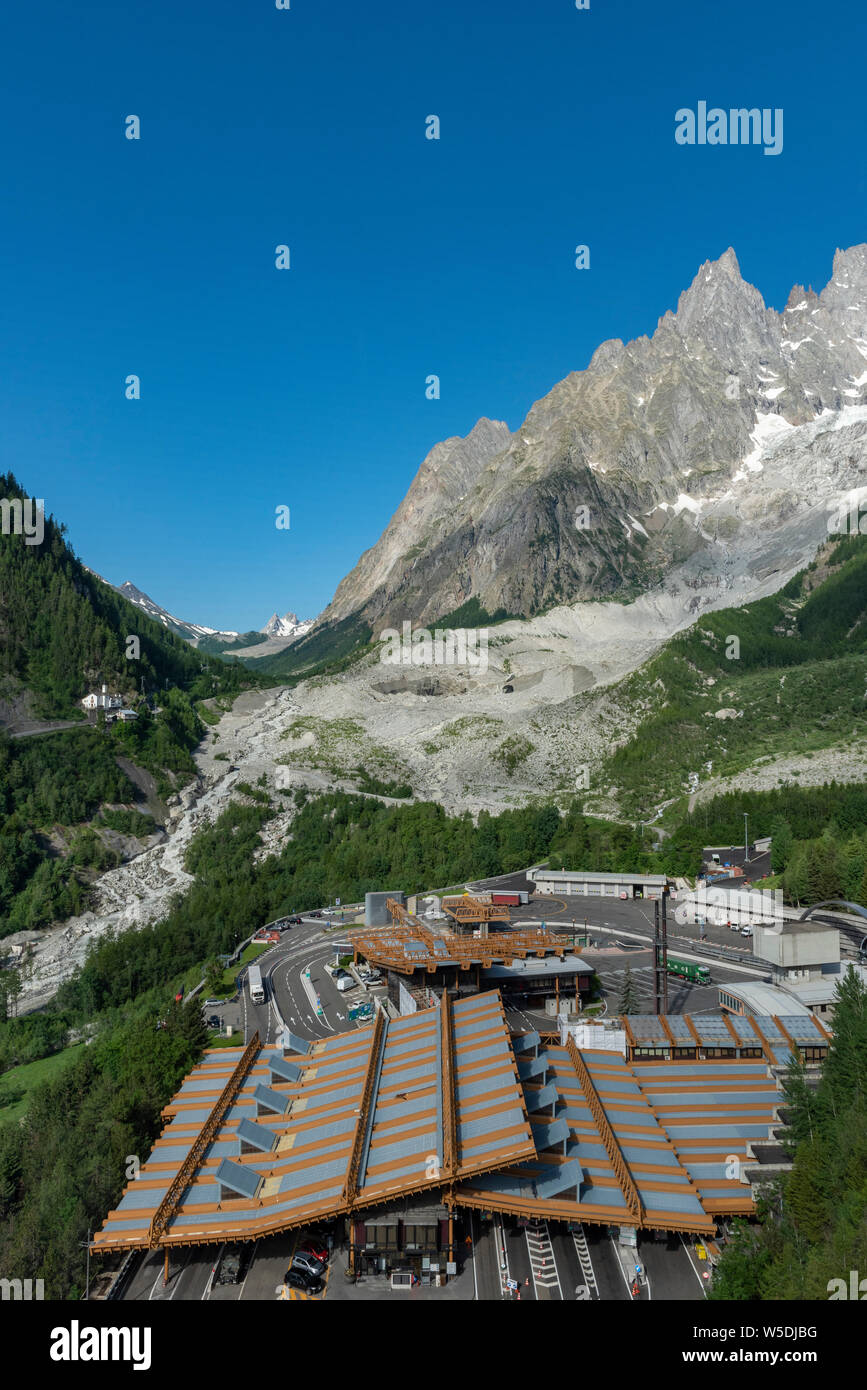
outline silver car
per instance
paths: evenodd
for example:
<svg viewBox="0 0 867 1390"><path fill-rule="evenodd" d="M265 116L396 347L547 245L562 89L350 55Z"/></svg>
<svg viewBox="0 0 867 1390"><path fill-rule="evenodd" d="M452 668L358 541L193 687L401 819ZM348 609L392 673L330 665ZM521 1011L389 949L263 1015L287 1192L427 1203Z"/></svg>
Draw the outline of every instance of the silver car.
<svg viewBox="0 0 867 1390"><path fill-rule="evenodd" d="M312 1278L320 1278L326 1266L312 1255L304 1252L298 1252L293 1257L290 1269L303 1271Z"/></svg>

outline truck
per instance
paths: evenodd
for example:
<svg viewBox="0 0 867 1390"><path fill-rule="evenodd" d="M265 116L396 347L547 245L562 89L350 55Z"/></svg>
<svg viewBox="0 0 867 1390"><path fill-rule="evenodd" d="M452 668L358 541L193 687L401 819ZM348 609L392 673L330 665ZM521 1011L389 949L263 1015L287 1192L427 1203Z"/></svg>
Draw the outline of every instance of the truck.
<svg viewBox="0 0 867 1390"><path fill-rule="evenodd" d="M260 967L253 965L249 967L248 976L248 984L250 997L252 1004L260 1004L264 1002L265 998L265 994Z"/></svg>
<svg viewBox="0 0 867 1390"><path fill-rule="evenodd" d="M702 985L711 984L710 972L707 966L694 963L681 961L669 956L667 964L667 974L674 975L693 983Z"/></svg>
<svg viewBox="0 0 867 1390"><path fill-rule="evenodd" d="M520 895L518 892L512 893L502 893L492 892L491 897L491 901L492 905L516 906L520 905Z"/></svg>

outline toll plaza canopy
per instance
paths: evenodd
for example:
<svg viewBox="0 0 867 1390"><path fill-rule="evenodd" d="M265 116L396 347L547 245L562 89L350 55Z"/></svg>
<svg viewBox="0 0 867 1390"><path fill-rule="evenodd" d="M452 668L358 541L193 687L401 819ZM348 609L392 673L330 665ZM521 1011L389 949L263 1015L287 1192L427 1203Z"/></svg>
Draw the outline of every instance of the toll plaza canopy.
<svg viewBox="0 0 867 1390"><path fill-rule="evenodd" d="M710 1233L720 1215L752 1212L751 1188L738 1174L751 1142L770 1139L782 1096L766 1058L626 1062L620 1054L543 1042L537 1033L510 1036L499 994L493 990L393 1020L378 1012L373 1026L309 1044L285 1032L276 1046L262 1046L256 1035L245 1048L208 1051L164 1111L165 1126L144 1166L93 1240L93 1250L169 1247L255 1238L424 1192L440 1194L447 1204L561 1219Z"/></svg>
<svg viewBox="0 0 867 1390"><path fill-rule="evenodd" d="M500 996L492 992L390 1022L380 1012L373 1026L309 1045L288 1035L289 1046L261 1047L256 1037L247 1048L208 1051L163 1113L167 1123L148 1160L94 1239L94 1249L188 1244L256 1237L467 1177L534 1156L535 1149Z"/></svg>

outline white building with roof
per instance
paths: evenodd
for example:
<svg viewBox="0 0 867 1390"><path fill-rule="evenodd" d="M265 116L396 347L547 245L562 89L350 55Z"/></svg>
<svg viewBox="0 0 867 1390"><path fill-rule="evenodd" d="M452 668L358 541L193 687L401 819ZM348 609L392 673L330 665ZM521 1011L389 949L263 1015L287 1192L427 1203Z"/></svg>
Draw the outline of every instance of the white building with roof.
<svg viewBox="0 0 867 1390"><path fill-rule="evenodd" d="M607 873L590 870L558 871L538 867L527 870L527 880L535 884L537 894L590 897L633 898L659 898L669 883L664 874L633 874Z"/></svg>
<svg viewBox="0 0 867 1390"><path fill-rule="evenodd" d="M108 693L107 686L103 683L101 692L91 692L83 698L81 702L84 709L90 711L102 709L106 710L119 709L123 706L123 699L121 695Z"/></svg>

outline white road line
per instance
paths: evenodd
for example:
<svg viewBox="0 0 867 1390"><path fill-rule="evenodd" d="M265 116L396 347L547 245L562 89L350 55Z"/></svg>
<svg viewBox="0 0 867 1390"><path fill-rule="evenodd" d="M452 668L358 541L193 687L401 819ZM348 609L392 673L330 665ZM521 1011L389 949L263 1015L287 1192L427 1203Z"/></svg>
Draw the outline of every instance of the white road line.
<svg viewBox="0 0 867 1390"><path fill-rule="evenodd" d="M477 1273L476 1268L477 1260L474 1227L474 1215L472 1211L470 1213L470 1229L474 1290L474 1297L477 1302L479 1297L478 1292Z"/></svg>
<svg viewBox="0 0 867 1390"><path fill-rule="evenodd" d="M703 1295L707 1299L707 1288L708 1286L702 1277L692 1257L691 1249L687 1244L681 1232L680 1238L691 1267L702 1289Z"/></svg>
<svg viewBox="0 0 867 1390"><path fill-rule="evenodd" d="M583 1225L579 1225L577 1231L572 1232L575 1250L584 1279L588 1289L595 1292L597 1300L599 1296L599 1291L589 1247Z"/></svg>
<svg viewBox="0 0 867 1390"><path fill-rule="evenodd" d="M505 1231L501 1217L495 1227L499 1244L498 1261L500 1273L501 1298L511 1294L507 1282L511 1277L505 1238Z"/></svg>
<svg viewBox="0 0 867 1390"><path fill-rule="evenodd" d="M242 1301L243 1291L252 1268L259 1246L259 1242L254 1242L253 1250L245 1275L244 1279L241 1284L238 1296L238 1301Z"/></svg>
<svg viewBox="0 0 867 1390"><path fill-rule="evenodd" d="M614 1251L616 1260L625 1284L630 1295L630 1300L632 1297L632 1285L625 1272L618 1247L614 1239L609 1237L611 1245Z"/></svg>
<svg viewBox="0 0 867 1390"><path fill-rule="evenodd" d="M555 1289L561 1301L563 1296L552 1245L546 1221L532 1221L525 1230L525 1234L535 1292L538 1301L540 1287L550 1292Z"/></svg>
<svg viewBox="0 0 867 1390"><path fill-rule="evenodd" d="M202 1301L209 1300L213 1285L213 1281L216 1270L219 1266L221 1260L226 1247L225 1241L220 1247L216 1258L213 1263L207 1284L202 1296Z"/></svg>

